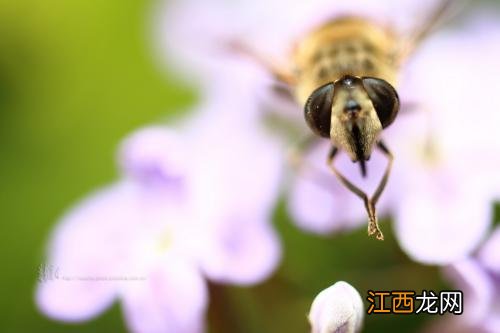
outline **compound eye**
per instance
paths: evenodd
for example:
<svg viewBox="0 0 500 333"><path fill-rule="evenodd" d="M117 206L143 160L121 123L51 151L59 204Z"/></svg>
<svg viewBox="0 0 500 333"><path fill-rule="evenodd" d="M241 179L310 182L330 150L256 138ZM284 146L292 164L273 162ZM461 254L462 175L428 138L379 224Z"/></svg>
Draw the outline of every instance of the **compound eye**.
<svg viewBox="0 0 500 333"><path fill-rule="evenodd" d="M315 133L323 137L329 138L330 136L331 110L333 102L334 88L334 83L329 83L315 90L308 99L305 106L305 118L308 125Z"/></svg>
<svg viewBox="0 0 500 333"><path fill-rule="evenodd" d="M395 119L400 108L399 97L394 87L384 80L370 77L363 77L362 82L365 89L373 104L379 119L384 129L391 124Z"/></svg>

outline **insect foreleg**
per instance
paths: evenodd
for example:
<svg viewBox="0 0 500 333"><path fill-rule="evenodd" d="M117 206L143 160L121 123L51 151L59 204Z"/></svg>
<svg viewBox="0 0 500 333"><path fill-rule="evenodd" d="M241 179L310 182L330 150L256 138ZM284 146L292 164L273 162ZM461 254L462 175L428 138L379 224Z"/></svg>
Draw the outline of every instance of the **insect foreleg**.
<svg viewBox="0 0 500 333"><path fill-rule="evenodd" d="M247 45L241 42L237 41L231 41L227 44L230 51L243 55L249 58L261 66L269 72L276 80L285 84L289 86L295 86L297 82L297 79L293 72L284 66L277 64Z"/></svg>
<svg viewBox="0 0 500 333"><path fill-rule="evenodd" d="M375 205L376 204L386 185L391 171L394 158L392 154L386 146L382 141L377 142L377 146L383 153L388 159L388 163L386 169L382 178L372 198L373 205Z"/></svg>
<svg viewBox="0 0 500 333"><path fill-rule="evenodd" d="M366 210L368 214L369 221L368 226L368 235L374 235L379 240L383 240L384 238L382 233L379 227L376 214L375 204L379 197L382 192L388 177L389 171L387 171L377 189L372 199L370 199L366 193L347 179L334 165L334 161L338 151L337 147L333 147L329 155L327 163L332 171L344 186L363 200Z"/></svg>

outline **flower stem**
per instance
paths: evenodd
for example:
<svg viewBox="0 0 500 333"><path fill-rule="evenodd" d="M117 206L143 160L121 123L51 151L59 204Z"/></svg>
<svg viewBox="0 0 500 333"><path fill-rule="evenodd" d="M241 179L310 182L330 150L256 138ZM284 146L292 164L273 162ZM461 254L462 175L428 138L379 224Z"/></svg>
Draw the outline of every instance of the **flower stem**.
<svg viewBox="0 0 500 333"><path fill-rule="evenodd" d="M243 332L243 331L234 306L231 301L226 286L216 284L209 282L210 304L208 314L208 320L210 332L225 333Z"/></svg>

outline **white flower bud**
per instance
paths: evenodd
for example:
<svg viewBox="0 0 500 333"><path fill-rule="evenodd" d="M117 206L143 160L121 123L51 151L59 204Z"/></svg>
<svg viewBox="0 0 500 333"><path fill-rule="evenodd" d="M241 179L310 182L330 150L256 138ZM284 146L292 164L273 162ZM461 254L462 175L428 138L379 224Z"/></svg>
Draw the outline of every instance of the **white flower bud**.
<svg viewBox="0 0 500 333"><path fill-rule="evenodd" d="M319 293L313 301L308 318L312 328L311 333L351 333L360 332L362 325L364 313L363 301L356 289L346 282L340 281Z"/></svg>

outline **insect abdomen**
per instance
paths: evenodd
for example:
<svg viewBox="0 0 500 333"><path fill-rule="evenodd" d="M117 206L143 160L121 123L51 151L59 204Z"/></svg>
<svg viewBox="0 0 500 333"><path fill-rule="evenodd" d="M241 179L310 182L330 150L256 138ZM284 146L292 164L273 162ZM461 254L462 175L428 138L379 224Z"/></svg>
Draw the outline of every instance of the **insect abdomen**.
<svg viewBox="0 0 500 333"><path fill-rule="evenodd" d="M295 54L295 62L298 78L296 93L298 101L303 105L313 90L329 82L333 82L345 75L362 76L371 76L381 78L393 84L395 83L396 70L393 59L396 48L395 38L388 30L367 20L358 18L342 18L330 22L309 34L297 47Z"/></svg>

